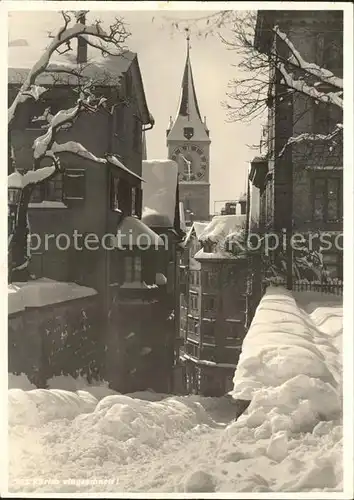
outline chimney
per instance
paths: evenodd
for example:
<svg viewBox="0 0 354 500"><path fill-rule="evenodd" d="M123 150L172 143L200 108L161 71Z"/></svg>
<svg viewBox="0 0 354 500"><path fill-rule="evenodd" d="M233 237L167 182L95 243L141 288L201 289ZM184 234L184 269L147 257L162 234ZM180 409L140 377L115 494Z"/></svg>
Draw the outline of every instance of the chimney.
<svg viewBox="0 0 354 500"><path fill-rule="evenodd" d="M81 37L78 37L77 40L78 45L77 46L77 63L79 64L83 64L87 62L87 43L85 39ZM78 15L77 22L81 24L85 25L86 21L86 13L83 11Z"/></svg>

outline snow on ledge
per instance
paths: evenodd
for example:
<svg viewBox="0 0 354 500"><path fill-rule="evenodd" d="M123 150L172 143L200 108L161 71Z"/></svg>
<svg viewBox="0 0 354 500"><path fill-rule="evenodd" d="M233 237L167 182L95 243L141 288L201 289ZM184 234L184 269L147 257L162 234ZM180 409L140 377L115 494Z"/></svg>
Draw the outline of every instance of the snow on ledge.
<svg viewBox="0 0 354 500"><path fill-rule="evenodd" d="M319 418L330 420L341 413L341 357L339 347L342 330L342 322L341 311L337 304L327 305L327 297L322 297L321 301L326 303L325 311L317 303L310 314L299 303L293 293L282 287L269 287L259 304L249 330L243 342L242 350L234 378L234 387L232 394L235 399L242 399L251 401L248 411L249 416L265 414L272 408L274 412L282 413L292 420L292 427L297 428L316 423ZM302 292L302 302L306 304L313 302L312 291L306 299L306 292ZM330 331L334 331L336 335L329 335Z"/></svg>
<svg viewBox="0 0 354 500"><path fill-rule="evenodd" d="M59 282L46 278L41 278L33 281L20 283L13 283L8 286L8 314L10 314L23 310L27 307L39 307L94 295L97 294L97 290L73 283Z"/></svg>
<svg viewBox="0 0 354 500"><path fill-rule="evenodd" d="M43 200L42 202L36 203L29 203L28 207L31 208L39 208L37 209L44 208L53 208L57 209L58 208L62 208L67 209L68 207L63 202L55 201L51 201Z"/></svg>
<svg viewBox="0 0 354 500"><path fill-rule="evenodd" d="M144 282L137 281L133 281L135 282L126 282L122 284L120 288L125 289L148 289L157 288L157 285L148 285L143 281Z"/></svg>

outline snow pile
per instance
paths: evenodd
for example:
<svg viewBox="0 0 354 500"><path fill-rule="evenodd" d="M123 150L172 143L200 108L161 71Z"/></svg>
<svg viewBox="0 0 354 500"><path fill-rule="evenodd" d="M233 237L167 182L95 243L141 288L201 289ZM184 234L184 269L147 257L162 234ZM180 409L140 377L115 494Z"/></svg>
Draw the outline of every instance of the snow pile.
<svg viewBox="0 0 354 500"><path fill-rule="evenodd" d="M238 258L244 249L244 228L246 219L244 214L237 214L235 215L231 215L215 216L209 224L204 229L198 237L203 246L194 256L195 259L226 259ZM211 243L212 248L209 253L204 247L206 242ZM230 252L233 243L237 245L238 255L234 252Z"/></svg>
<svg viewBox="0 0 354 500"><path fill-rule="evenodd" d="M291 293L280 287L270 287L258 306L253 322L244 341L237 369L235 373L233 397L252 401L248 409L248 420L257 427L262 424L263 428L274 430L278 426L295 431L312 429L319 420L328 420L339 417L341 410L341 375L340 354L333 343L333 338L320 327L321 309L317 309L309 316L304 309L300 309ZM337 333L341 331L341 315L333 314L332 319L337 319ZM272 421L272 411L275 417Z"/></svg>
<svg viewBox="0 0 354 500"><path fill-rule="evenodd" d="M185 247L189 242L193 235L195 235L198 240L200 236L204 230L208 225L208 223L207 222L203 222L195 221L190 228L183 242L183 247Z"/></svg>
<svg viewBox="0 0 354 500"><path fill-rule="evenodd" d="M24 373L19 374L21 375L17 375L10 373L8 375L8 389L20 389L24 391L30 390L32 389L36 389L36 386L31 383L28 378Z"/></svg>
<svg viewBox="0 0 354 500"><path fill-rule="evenodd" d="M342 312L340 303L318 293L291 294L282 288L268 290L259 307L245 343L241 361L235 375L234 397L253 397L246 412L235 422L237 406L233 397L205 398L197 396L178 397L147 392L123 395L109 393L103 382L98 395L90 387L79 388L81 382L58 378L50 382L51 390L9 390L10 486L12 492L132 492L188 493L225 492L320 492L340 492L343 488L343 470L342 439L340 338L342 330ZM59 389L71 387L72 392Z"/></svg>
<svg viewBox="0 0 354 500"><path fill-rule="evenodd" d="M173 227L175 222L176 200L176 195L178 171L178 166L176 162L172 160L146 160L142 162L142 176L145 182L143 189L143 209L142 218L143 222L149 226L162 227Z"/></svg>
<svg viewBox="0 0 354 500"><path fill-rule="evenodd" d="M117 231L117 236L113 238L112 242L115 246L117 248L121 250L127 249L131 250L135 247L141 248L151 247L155 247L156 249L164 245L164 240L144 223L140 220L132 216L126 216L119 225Z"/></svg>
<svg viewBox="0 0 354 500"><path fill-rule="evenodd" d="M57 303L89 296L97 294L96 290L73 283L59 282L46 278L42 278L28 282L14 283L8 286L8 315L24 309L26 307L38 307L50 304Z"/></svg>
<svg viewBox="0 0 354 500"><path fill-rule="evenodd" d="M226 215L214 216L212 220L203 231L200 235L199 238L200 241L210 241L216 243L222 240L226 239L227 236L232 233L238 228L242 228L245 223L245 214L238 214L236 215Z"/></svg>

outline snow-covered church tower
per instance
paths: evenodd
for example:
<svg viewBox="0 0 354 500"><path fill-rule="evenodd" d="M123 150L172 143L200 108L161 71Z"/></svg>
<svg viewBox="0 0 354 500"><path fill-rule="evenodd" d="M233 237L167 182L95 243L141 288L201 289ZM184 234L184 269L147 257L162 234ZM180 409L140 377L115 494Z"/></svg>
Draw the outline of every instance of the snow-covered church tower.
<svg viewBox="0 0 354 500"><path fill-rule="evenodd" d="M174 120L170 119L170 124L167 130L167 137L168 157L179 164L179 195L184 207L186 221L208 221L210 212L210 187L209 178L210 162L209 158L210 144L209 131L206 124L206 119L202 120L196 95L191 66L189 33L187 39L187 53L177 114Z"/></svg>

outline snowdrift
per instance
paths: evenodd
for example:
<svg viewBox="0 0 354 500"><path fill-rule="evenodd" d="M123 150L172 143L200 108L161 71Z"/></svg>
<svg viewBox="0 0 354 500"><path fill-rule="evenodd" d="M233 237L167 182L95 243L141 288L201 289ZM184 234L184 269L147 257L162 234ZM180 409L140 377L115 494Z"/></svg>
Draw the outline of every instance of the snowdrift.
<svg viewBox="0 0 354 500"><path fill-rule="evenodd" d="M233 398L251 401L247 414L248 421L258 422L266 428L271 423L266 415L269 411L283 416L281 420L273 419L271 425L273 429L278 425L293 430L301 431L313 427L320 420L330 420L337 417L341 412L342 403L341 392L341 372L340 353L334 344L333 338L342 333L342 325L338 323L338 316L341 320L342 311L337 302L326 307L330 312L330 318L336 321L338 327L326 332L320 327L321 309L323 314L323 308L318 307L310 314L298 305L292 293L281 287L270 287L257 308L254 319L244 341L237 369L235 373ZM324 301L319 293L316 299ZM298 301L301 302L301 294L298 294ZM308 301L307 308L312 305Z"/></svg>
<svg viewBox="0 0 354 500"><path fill-rule="evenodd" d="M114 393L103 382L98 388L66 376L53 379L48 390L33 389L23 376L11 378L9 394L9 486L11 492L68 493L72 492L115 493L177 492L187 494L221 492L338 492L343 490L343 475L341 393L341 357L342 311L340 303L324 303L322 295L293 296L284 289L269 289L261 302L245 342L240 362L235 374L233 398L251 398L250 406L240 418L235 420L235 405L232 398L204 398L197 396L180 397L147 392L123 395Z"/></svg>

